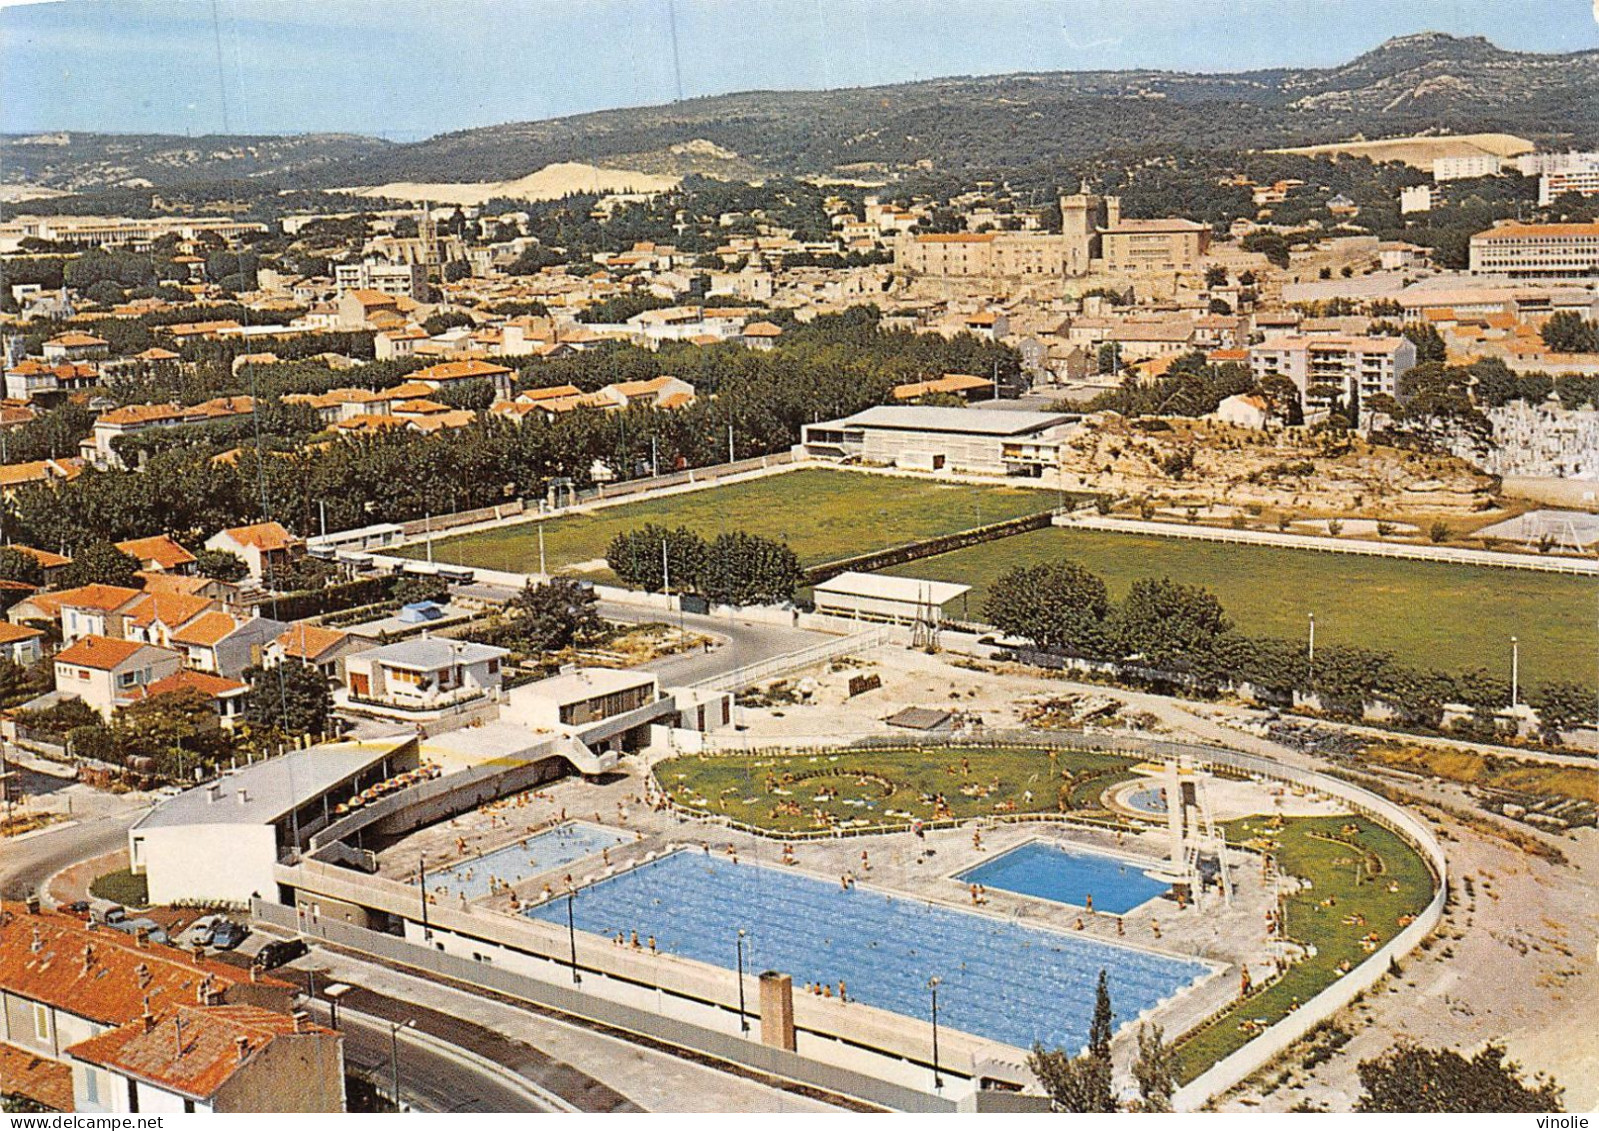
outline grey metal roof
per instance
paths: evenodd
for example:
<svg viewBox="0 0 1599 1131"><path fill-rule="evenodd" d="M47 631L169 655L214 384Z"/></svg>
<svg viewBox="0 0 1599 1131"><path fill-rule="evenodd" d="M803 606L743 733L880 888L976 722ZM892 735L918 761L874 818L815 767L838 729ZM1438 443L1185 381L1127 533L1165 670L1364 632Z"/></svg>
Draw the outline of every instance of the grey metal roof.
<svg viewBox="0 0 1599 1131"><path fill-rule="evenodd" d="M272 823L381 761L414 739L408 735L370 741L335 743L292 752L256 763L162 801L136 823L134 829L215 824L260 825Z"/></svg>
<svg viewBox="0 0 1599 1131"><path fill-rule="evenodd" d="M1077 419L1076 415L1025 411L986 411L982 409L916 405L896 406L873 406L845 419L829 422L819 427L862 427L892 430L1006 436L1030 434Z"/></svg>

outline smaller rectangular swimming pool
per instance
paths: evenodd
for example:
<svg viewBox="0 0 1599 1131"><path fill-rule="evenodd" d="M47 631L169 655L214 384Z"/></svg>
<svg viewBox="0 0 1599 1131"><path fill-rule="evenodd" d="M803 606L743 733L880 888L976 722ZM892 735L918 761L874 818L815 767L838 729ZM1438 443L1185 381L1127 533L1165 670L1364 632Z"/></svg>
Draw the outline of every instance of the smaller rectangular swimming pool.
<svg viewBox="0 0 1599 1131"><path fill-rule="evenodd" d="M1119 857L1083 849L1068 849L1033 840L959 874L956 878L962 882L1085 908L1091 895L1094 911L1122 915L1169 890L1164 882L1147 877L1141 864Z"/></svg>
<svg viewBox="0 0 1599 1131"><path fill-rule="evenodd" d="M444 869L430 870L427 875L429 890L452 898L464 894L467 900L475 900L489 894L491 876L511 886L538 874L561 868L633 840L633 836L600 826L581 822L568 822Z"/></svg>

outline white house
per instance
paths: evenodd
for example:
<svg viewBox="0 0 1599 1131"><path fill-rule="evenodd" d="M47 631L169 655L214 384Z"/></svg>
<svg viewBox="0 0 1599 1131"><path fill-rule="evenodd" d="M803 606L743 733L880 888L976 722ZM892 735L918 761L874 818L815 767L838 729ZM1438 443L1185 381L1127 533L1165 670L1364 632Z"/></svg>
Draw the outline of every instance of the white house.
<svg viewBox="0 0 1599 1131"><path fill-rule="evenodd" d="M432 711L499 695L502 680L501 664L509 652L502 648L426 635L347 656L345 660L349 702L383 713Z"/></svg>
<svg viewBox="0 0 1599 1131"><path fill-rule="evenodd" d="M178 672L182 666L182 656L177 652L152 645L91 635L82 637L55 655L56 693L80 699L109 720L117 708L143 696L146 687Z"/></svg>

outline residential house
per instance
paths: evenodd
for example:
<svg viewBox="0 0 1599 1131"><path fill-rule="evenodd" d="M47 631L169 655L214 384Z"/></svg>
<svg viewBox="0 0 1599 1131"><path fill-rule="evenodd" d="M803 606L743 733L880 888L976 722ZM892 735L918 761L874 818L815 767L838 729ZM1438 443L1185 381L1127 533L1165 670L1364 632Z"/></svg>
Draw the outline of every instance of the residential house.
<svg viewBox="0 0 1599 1131"><path fill-rule="evenodd" d="M228 612L212 611L201 615L170 634L170 646L183 654L187 667L236 679L248 668L262 664L267 645L287 629L287 624L267 617L242 617Z"/></svg>
<svg viewBox="0 0 1599 1131"><path fill-rule="evenodd" d="M226 529L214 535L206 541L204 548L232 553L244 561L252 577L259 581L277 575L290 566L304 552L304 541L290 534L280 523L269 521L241 527Z"/></svg>
<svg viewBox="0 0 1599 1131"><path fill-rule="evenodd" d="M141 570L182 574L194 574L198 559L180 544L166 534L115 543L116 548L138 559Z"/></svg>
<svg viewBox="0 0 1599 1131"><path fill-rule="evenodd" d="M345 660L348 685L348 702L364 708L405 717L406 713L446 709L472 701L499 696L502 681L501 668L507 649L425 635L347 656Z"/></svg>
<svg viewBox="0 0 1599 1131"><path fill-rule="evenodd" d="M118 586L94 583L54 594L60 611L60 623L63 641L68 644L82 636L96 635L119 639L123 637L123 617L142 595L139 590ZM32 600L37 601L42 594Z"/></svg>
<svg viewBox="0 0 1599 1131"><path fill-rule="evenodd" d="M0 494L9 499L21 487L37 485L51 485L74 481L83 471L87 463L82 458L68 457L61 459L46 459L14 464L0 465Z"/></svg>
<svg viewBox="0 0 1599 1131"><path fill-rule="evenodd" d="M131 604L122 616L122 638L167 647L174 647L172 640L174 634L208 612L220 611L217 602L198 595L175 592L145 592Z"/></svg>
<svg viewBox="0 0 1599 1131"><path fill-rule="evenodd" d="M44 632L39 629L0 621L0 657L22 666L30 666L43 657Z"/></svg>
<svg viewBox="0 0 1599 1131"><path fill-rule="evenodd" d="M34 901L0 905L0 1077L6 1090L59 1112L161 1114L194 1111L340 1111L343 1105L342 1043L338 1034L290 1014L292 986L269 976L254 979L239 967L99 928L67 914L44 910Z"/></svg>
<svg viewBox="0 0 1599 1131"><path fill-rule="evenodd" d="M268 666L287 661L302 663L317 669L333 684L341 686L346 683L346 661L349 656L372 649L376 645L371 640L346 632L296 621L265 648L265 661Z"/></svg>
<svg viewBox="0 0 1599 1131"><path fill-rule="evenodd" d="M1222 400L1211 418L1220 422L1255 430L1262 430L1280 425L1281 421L1269 400L1258 394L1236 394Z"/></svg>
<svg viewBox="0 0 1599 1131"><path fill-rule="evenodd" d="M219 725L230 730L243 719L250 685L240 680L185 668L171 675L153 682L143 689L143 697L150 698L171 694L193 693L203 697L217 717Z"/></svg>
<svg viewBox="0 0 1599 1131"><path fill-rule="evenodd" d="M175 651L134 641L114 639L90 634L78 639L56 654L54 661L57 694L80 699L109 721L117 709L141 697L146 687L179 671L183 664L183 656Z"/></svg>
<svg viewBox="0 0 1599 1131"><path fill-rule="evenodd" d="M510 397L514 371L504 366L476 359L442 363L427 367L410 375L409 383L420 383L435 391L463 382L478 380L487 380L493 385L496 399L506 399Z"/></svg>
<svg viewBox="0 0 1599 1131"><path fill-rule="evenodd" d="M46 362L51 363L103 360L109 353L109 343L105 340L80 331L68 331L44 342L41 351Z"/></svg>
<svg viewBox="0 0 1599 1131"><path fill-rule="evenodd" d="M119 468L125 465L116 449L119 438L154 429L211 423L252 415L255 401L246 395L218 398L191 406L185 406L174 403L127 405L111 410L96 419L90 435L81 442L79 454L99 468Z"/></svg>

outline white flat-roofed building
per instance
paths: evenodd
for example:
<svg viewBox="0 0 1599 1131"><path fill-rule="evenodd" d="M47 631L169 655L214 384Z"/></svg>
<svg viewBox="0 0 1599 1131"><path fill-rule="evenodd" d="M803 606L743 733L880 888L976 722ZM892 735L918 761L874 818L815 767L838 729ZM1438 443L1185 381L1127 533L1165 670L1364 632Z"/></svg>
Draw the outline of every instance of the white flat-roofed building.
<svg viewBox="0 0 1599 1131"><path fill-rule="evenodd" d="M501 686L501 665L508 653L507 649L426 635L347 656L345 663L349 699L365 708L388 709L406 718L405 712L440 710L484 698L498 698Z"/></svg>
<svg viewBox="0 0 1599 1131"><path fill-rule="evenodd" d="M570 736L596 752L635 749L648 744L651 725L668 725L677 714L674 698L661 692L657 676L650 672L594 668L580 668L512 689L501 712L501 719L541 731Z"/></svg>
<svg viewBox="0 0 1599 1131"><path fill-rule="evenodd" d="M1471 274L1541 281L1599 280L1599 222L1536 224L1507 221L1471 236L1468 268Z"/></svg>
<svg viewBox="0 0 1599 1131"><path fill-rule="evenodd" d="M970 591L970 586L922 579L847 571L813 587L813 597L817 612L859 619L906 623L941 620L944 606Z"/></svg>
<svg viewBox="0 0 1599 1131"><path fill-rule="evenodd" d="M338 804L418 766L417 743L413 736L370 741L337 743L296 751L256 763L159 802L128 831L131 871L146 876L152 904L182 901L245 903L254 895L275 901L277 892L273 868L284 850L303 848L311 836L332 821Z"/></svg>
<svg viewBox="0 0 1599 1131"><path fill-rule="evenodd" d="M847 460L933 471L945 470L1007 475L1036 475L1059 464L1059 447L1080 417L1070 414L931 406L874 406L850 417L804 426L800 446L813 458Z"/></svg>

